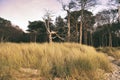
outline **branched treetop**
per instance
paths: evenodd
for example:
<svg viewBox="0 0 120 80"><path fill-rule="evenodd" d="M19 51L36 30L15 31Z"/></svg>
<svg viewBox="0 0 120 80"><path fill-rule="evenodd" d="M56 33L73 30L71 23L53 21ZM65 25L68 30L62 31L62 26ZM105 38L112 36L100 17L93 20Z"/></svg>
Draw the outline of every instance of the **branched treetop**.
<svg viewBox="0 0 120 80"><path fill-rule="evenodd" d="M62 6L63 10L68 11L69 11L74 8L75 8L76 4L76 2L72 0L67 4L64 3L63 0L56 0L62 4Z"/></svg>
<svg viewBox="0 0 120 80"><path fill-rule="evenodd" d="M76 0L77 4L78 4L77 7L81 6L79 7L82 9L84 9L89 8L93 6L97 3L96 0Z"/></svg>

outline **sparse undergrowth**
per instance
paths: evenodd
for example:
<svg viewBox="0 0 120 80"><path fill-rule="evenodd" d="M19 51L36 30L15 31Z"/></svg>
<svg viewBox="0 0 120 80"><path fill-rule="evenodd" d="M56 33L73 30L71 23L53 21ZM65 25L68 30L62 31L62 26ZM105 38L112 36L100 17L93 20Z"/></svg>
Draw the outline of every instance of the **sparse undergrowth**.
<svg viewBox="0 0 120 80"><path fill-rule="evenodd" d="M101 47L96 49L97 51L105 53L109 56L111 56L115 58L116 59L120 59L120 47Z"/></svg>
<svg viewBox="0 0 120 80"><path fill-rule="evenodd" d="M104 54L100 53L97 53L95 49L92 47L90 47L83 45L72 43L58 43L46 44L48 43L40 44L32 43L26 44L22 43L18 44L12 43L0 43L0 80L5 77L5 76L9 78L9 79L6 80L13 80L17 78L17 80L23 80L24 75L26 76L30 72L32 73L31 71L27 71L29 72L25 75L25 72L20 71L21 67L23 69L27 69L36 70L37 72L37 77L47 78L44 80L53 80L53 78L60 78L60 80L103 80L103 76L104 72L108 72L111 71L111 65L110 63ZM27 79L29 78L25 79L25 80L29 80ZM37 80L36 78L35 80ZM34 75L35 77L35 74Z"/></svg>

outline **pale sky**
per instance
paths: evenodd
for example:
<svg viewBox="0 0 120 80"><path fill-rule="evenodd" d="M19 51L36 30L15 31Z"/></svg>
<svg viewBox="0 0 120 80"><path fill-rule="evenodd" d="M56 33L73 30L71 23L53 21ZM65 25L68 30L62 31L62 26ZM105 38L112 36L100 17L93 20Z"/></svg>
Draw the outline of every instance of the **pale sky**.
<svg viewBox="0 0 120 80"><path fill-rule="evenodd" d="M63 16L67 13L63 11L60 3L56 0L0 0L0 17L4 18L11 21L12 23L17 25L21 27L20 28L24 30L25 31L27 29L28 21L42 20L43 15L45 14L45 10L49 10L53 12L52 13L56 16L62 15ZM97 0L99 4L100 5L98 5L91 10L92 12L96 13L101 10L104 9L106 9L110 7L109 5L108 7L108 1L110 0ZM64 0L63 1L67 2L70 0Z"/></svg>

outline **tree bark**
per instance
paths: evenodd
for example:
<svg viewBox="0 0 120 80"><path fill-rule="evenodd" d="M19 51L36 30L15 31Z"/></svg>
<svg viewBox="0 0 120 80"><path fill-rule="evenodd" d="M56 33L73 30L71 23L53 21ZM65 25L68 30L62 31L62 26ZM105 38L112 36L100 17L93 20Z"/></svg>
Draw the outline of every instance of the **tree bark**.
<svg viewBox="0 0 120 80"><path fill-rule="evenodd" d="M48 38L49 36L49 43L52 43L52 34L50 32Z"/></svg>
<svg viewBox="0 0 120 80"><path fill-rule="evenodd" d="M107 28L108 28L108 33L109 45L108 43L109 47L112 47L112 39L111 30L109 28L111 27L111 23L109 21L109 24Z"/></svg>
<svg viewBox="0 0 120 80"><path fill-rule="evenodd" d="M82 17L83 19L83 11L82 9L81 16L80 26L79 35L79 43L82 44L82 34L83 36L82 32L83 24L82 19L83 21Z"/></svg>
<svg viewBox="0 0 120 80"><path fill-rule="evenodd" d="M67 35L68 33L67 40L69 43L70 41L70 13L71 12L67 11L68 17L68 30Z"/></svg>
<svg viewBox="0 0 120 80"><path fill-rule="evenodd" d="M87 32L88 31L84 30L84 44L88 45L87 44Z"/></svg>
<svg viewBox="0 0 120 80"><path fill-rule="evenodd" d="M109 34L109 47L112 47L112 37L110 31Z"/></svg>
<svg viewBox="0 0 120 80"><path fill-rule="evenodd" d="M90 33L90 45L93 46L93 38L91 30Z"/></svg>
<svg viewBox="0 0 120 80"><path fill-rule="evenodd" d="M78 42L78 23L76 21L76 42Z"/></svg>

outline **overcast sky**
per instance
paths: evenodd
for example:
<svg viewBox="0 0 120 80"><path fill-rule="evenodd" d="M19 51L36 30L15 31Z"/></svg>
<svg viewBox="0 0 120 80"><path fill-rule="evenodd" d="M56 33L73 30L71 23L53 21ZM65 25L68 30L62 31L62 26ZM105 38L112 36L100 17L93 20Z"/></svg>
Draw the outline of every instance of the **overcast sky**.
<svg viewBox="0 0 120 80"><path fill-rule="evenodd" d="M0 0L0 17L4 18L11 21L12 23L17 25L24 30L26 30L27 29L28 21L41 20L42 20L43 15L45 14L45 10L49 10L53 12L52 13L56 16L62 15L63 17L66 13L62 10L61 4L56 0ZM109 5L108 7L108 1L110 0L98 0L96 1L100 4L98 5L91 10L92 12L96 13L101 10L104 9L106 9L110 7ZM67 2L70 0L64 0L63 1ZM113 1L112 3L114 3L114 0Z"/></svg>

